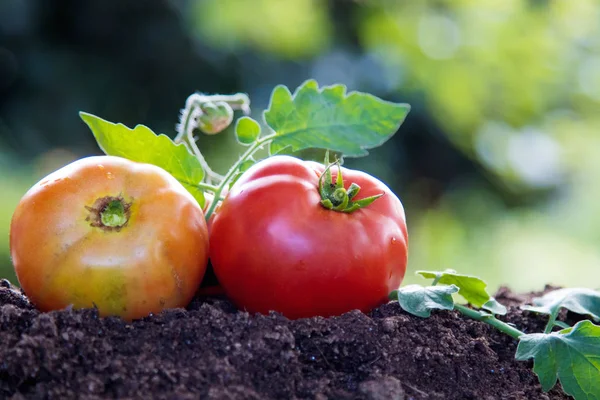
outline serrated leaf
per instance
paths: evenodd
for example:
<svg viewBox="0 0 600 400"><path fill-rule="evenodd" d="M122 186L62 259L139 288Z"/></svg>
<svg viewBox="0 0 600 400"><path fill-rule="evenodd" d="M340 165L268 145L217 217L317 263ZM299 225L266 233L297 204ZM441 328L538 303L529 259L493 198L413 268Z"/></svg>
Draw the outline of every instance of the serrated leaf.
<svg viewBox="0 0 600 400"><path fill-rule="evenodd" d="M240 143L245 145L249 145L256 141L260 135L261 129L259 123L253 119L249 117L243 116L237 120L235 128L237 139Z"/></svg>
<svg viewBox="0 0 600 400"><path fill-rule="evenodd" d="M591 289L583 288L566 288L552 291L545 294L544 296L533 299L533 306L525 305L521 307L522 309L539 313L553 315L557 315L561 308L565 308L575 313L590 316L595 320L600 320L600 292Z"/></svg>
<svg viewBox="0 0 600 400"><path fill-rule="evenodd" d="M507 308L496 300L497 299L491 298L489 298L491 299L481 306L481 308L486 310L496 315L505 315L507 312Z"/></svg>
<svg viewBox="0 0 600 400"><path fill-rule="evenodd" d="M522 335L520 339L516 353L516 360L534 359L534 371L538 376L544 391L548 391L560 380L563 390L577 400L600 400L600 326L594 325L590 320L584 320L579 322L572 328L548 334L539 333Z"/></svg>
<svg viewBox="0 0 600 400"><path fill-rule="evenodd" d="M298 88L293 96L287 87L280 85L275 88L272 94L269 107L264 113L265 122L274 130L276 136L270 144L270 154L275 154L288 147L295 151L311 148L327 149L341 153L346 156L354 157L368 155L367 149L379 146L391 137L398 129L406 117L410 109L410 105L384 101L370 94L355 92L347 94L345 85L336 85L320 88L315 80L308 80Z"/></svg>
<svg viewBox="0 0 600 400"><path fill-rule="evenodd" d="M420 285L413 284L402 287L398 289L396 294L400 305L402 309L414 315L425 318L430 316L431 310L435 309L446 310L450 310L454 309L454 302L451 294L457 293L459 288L453 285L447 286L434 286L424 287Z"/></svg>
<svg viewBox="0 0 600 400"><path fill-rule="evenodd" d="M447 285L456 285L459 289L458 293L474 306L480 308L492 298L485 289L487 285L484 281L476 277L467 275L459 274L452 270L446 270L444 271L417 271L416 273L428 279L434 279L439 278L437 282Z"/></svg>
<svg viewBox="0 0 600 400"><path fill-rule="evenodd" d="M120 123L115 124L91 114L81 112L80 117L90 128L100 148L105 154L122 157L133 161L152 164L161 167L175 177L194 197L202 207L205 202L203 190L196 185L204 179L204 171L198 159L190 153L184 144L176 144L167 136L163 134L158 135L144 125L137 125L133 130Z"/></svg>

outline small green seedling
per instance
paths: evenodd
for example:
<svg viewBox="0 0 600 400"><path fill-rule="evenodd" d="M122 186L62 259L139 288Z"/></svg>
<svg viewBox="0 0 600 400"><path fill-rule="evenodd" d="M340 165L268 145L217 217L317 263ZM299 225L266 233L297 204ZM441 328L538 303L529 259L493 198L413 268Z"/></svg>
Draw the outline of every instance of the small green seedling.
<svg viewBox="0 0 600 400"><path fill-rule="evenodd" d="M429 317L432 310L455 310L470 318L489 324L519 341L515 357L519 360L534 359L534 371L538 376L544 392L552 389L559 379L564 391L578 400L600 400L600 327L589 320L583 320L571 326L557 319L560 310L564 308L576 313L588 316L595 321L600 320L600 292L589 289L563 289L552 291L542 297L533 299L534 306L522 306L523 310L549 315L549 320L544 333L525 333L495 316L506 314L507 309L487 293L485 282L476 277L459 274L451 269L443 271L416 271L419 275L433 280L432 286L408 285L392 292L390 298L398 301L403 310L419 317ZM456 303L453 294L460 294L472 307ZM552 331L557 326L560 330Z"/></svg>

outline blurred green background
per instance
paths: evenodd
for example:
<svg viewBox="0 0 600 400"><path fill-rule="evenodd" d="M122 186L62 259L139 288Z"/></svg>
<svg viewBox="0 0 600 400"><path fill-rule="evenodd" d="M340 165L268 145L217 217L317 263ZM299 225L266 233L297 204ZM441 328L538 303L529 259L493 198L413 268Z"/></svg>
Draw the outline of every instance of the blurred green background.
<svg viewBox="0 0 600 400"><path fill-rule="evenodd" d="M402 199L407 210L410 238L410 262L406 282L418 282L414 270L451 268L483 277L493 289L503 284L520 291L541 288L545 283L600 288L600 126L600 1L587 0L320 1L312 0L96 1L0 0L0 276L15 280L10 261L8 238L11 215L21 195L44 175L72 160L100 152L77 113L82 110L131 126L140 123L173 137L179 111L190 93L249 93L256 116L267 104L271 88L280 83L295 87L310 77L322 84L343 83L351 90L366 91L389 100L411 103L413 111L394 138L365 158L345 160L348 166L366 170L386 182ZM201 147L217 170L224 170L239 153L231 131L221 135L200 138Z"/></svg>

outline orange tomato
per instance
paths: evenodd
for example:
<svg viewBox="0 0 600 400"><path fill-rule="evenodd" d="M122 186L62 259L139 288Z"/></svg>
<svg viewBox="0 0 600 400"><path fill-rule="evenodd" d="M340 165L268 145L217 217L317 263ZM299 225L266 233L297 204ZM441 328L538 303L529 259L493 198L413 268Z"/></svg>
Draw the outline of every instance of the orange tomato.
<svg viewBox="0 0 600 400"><path fill-rule="evenodd" d="M98 156L78 160L50 174L31 188L20 201L12 218L10 234L10 247L13 264L20 284L32 302L42 311L57 310L71 305L75 308L97 307L101 316L116 315L128 320L139 318L169 308L186 306L197 290L205 273L208 257L208 232L202 209L189 192L170 174L157 166L139 163L113 156Z"/></svg>

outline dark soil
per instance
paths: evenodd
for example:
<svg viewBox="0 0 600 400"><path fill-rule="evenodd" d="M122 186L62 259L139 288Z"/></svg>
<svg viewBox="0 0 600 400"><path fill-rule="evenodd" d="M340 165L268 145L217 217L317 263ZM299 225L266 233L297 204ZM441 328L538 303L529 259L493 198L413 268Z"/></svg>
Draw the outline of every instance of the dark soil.
<svg viewBox="0 0 600 400"><path fill-rule="evenodd" d="M402 311L396 303L385 304L368 315L353 311L336 318L318 318L290 321L280 315L254 316L236 310L223 298L195 299L187 309L172 310L129 324L117 318L99 319L95 310L65 311L41 313L33 309L21 292L4 281L0 281L0 398L69 399L134 398L152 399L389 399L568 399L559 388L543 394L530 362L514 361L516 342L484 324L468 320L453 312L434 312L429 320L414 317ZM497 296L500 301L511 306L507 319L525 331L541 331L544 324L543 318L519 310L516 306L528 299L501 289Z"/></svg>

